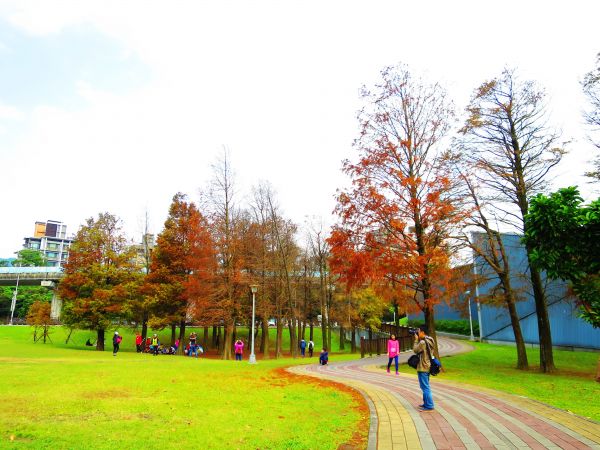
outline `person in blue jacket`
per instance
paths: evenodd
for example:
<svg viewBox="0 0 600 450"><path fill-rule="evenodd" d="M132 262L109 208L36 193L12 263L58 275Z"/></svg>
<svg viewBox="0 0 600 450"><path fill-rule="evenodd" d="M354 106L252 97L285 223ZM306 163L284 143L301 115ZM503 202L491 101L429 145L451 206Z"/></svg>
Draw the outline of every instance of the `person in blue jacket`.
<svg viewBox="0 0 600 450"><path fill-rule="evenodd" d="M328 353L326 348L323 348L320 354L320 358L319 359L320 365L326 365L328 362Z"/></svg>
<svg viewBox="0 0 600 450"><path fill-rule="evenodd" d="M306 342L303 338L300 342L300 347L301 355L304 359L305 356L306 346Z"/></svg>

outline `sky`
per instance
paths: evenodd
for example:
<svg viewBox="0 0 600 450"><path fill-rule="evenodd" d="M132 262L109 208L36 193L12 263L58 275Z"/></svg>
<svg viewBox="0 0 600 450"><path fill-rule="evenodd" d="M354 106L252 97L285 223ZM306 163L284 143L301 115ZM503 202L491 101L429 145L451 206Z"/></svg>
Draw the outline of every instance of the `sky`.
<svg viewBox="0 0 600 450"><path fill-rule="evenodd" d="M579 82L593 67L600 48L599 2L507 1L502 2L456 1L389 2L319 1L178 1L0 1L0 6L0 169L3 219L0 223L0 257L10 257L23 246L23 238L33 234L35 221L58 220L66 223L71 234L88 218L107 211L121 218L129 238L140 241L145 212L149 213L151 232L160 233L173 195L181 191L195 202L212 177L212 166L227 146L236 177L238 204L246 204L251 187L263 179L272 184L285 215L301 225L308 217L332 224L336 190L349 182L340 171L342 159L357 157L351 145L358 132L359 87L376 83L382 68L402 62L416 73L443 84L461 114L476 86L500 74L504 67L517 67L521 78L537 80L547 91L552 124L562 130L563 139L571 141L569 154L552 176L555 188L578 184L587 200L599 194L582 176L593 153L581 115L584 103Z"/></svg>

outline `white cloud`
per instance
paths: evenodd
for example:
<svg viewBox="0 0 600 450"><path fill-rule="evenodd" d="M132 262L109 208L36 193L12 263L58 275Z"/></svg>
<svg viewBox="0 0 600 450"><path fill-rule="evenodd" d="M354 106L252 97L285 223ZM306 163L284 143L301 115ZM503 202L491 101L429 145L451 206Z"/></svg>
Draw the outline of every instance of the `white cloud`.
<svg viewBox="0 0 600 450"><path fill-rule="evenodd" d="M24 116L23 112L12 106L0 103L0 120L23 120Z"/></svg>

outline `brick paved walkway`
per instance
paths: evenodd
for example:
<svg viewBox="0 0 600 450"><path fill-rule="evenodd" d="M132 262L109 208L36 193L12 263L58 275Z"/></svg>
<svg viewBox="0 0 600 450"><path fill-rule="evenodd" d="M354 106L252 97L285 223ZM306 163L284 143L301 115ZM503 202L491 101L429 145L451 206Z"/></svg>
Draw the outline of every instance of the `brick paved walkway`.
<svg viewBox="0 0 600 450"><path fill-rule="evenodd" d="M443 376L430 379L436 408L433 412L419 412L417 405L423 402L416 375L388 374L380 367L387 363L387 356L381 356L331 364L323 367L317 365L299 366L287 369L296 373L331 379L355 387L365 396L371 410L371 420L368 449L509 449L513 448L552 449L600 449L600 424L526 398L482 388L470 388L443 380ZM439 347L441 355L454 354L470 350L469 346L459 341L440 338ZM411 353L405 353L400 356L405 361Z"/></svg>

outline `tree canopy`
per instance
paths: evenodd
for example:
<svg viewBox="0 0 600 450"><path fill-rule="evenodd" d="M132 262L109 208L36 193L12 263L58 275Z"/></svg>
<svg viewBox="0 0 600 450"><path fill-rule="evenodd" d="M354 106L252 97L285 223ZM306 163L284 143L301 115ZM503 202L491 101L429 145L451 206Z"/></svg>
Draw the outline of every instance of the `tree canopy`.
<svg viewBox="0 0 600 450"><path fill-rule="evenodd" d="M527 227L525 238L526 243L532 246L532 262L538 267L547 271L549 277L571 281L574 293L578 296L582 318L595 327L600 327L600 198L585 206L577 187L567 187L547 196L540 194L532 199L529 212L526 217Z"/></svg>
<svg viewBox="0 0 600 450"><path fill-rule="evenodd" d="M89 218L79 230L71 247L68 262L65 267L65 275L58 287L59 294L64 301L62 320L69 325L98 331L97 350L104 350L104 331L110 326L111 321L121 319L127 309L126 305L141 274L140 270L135 265L134 250L128 243L122 231L120 221L117 217L108 213L100 213L97 219Z"/></svg>

